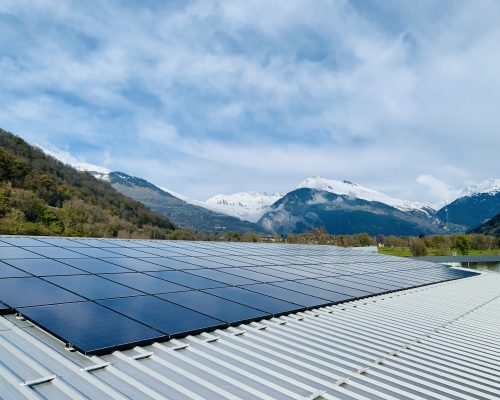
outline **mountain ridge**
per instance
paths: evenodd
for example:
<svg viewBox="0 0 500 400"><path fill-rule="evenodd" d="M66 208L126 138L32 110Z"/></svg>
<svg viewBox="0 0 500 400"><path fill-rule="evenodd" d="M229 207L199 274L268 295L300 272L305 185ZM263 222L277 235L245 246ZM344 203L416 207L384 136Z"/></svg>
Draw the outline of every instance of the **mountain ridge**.
<svg viewBox="0 0 500 400"><path fill-rule="evenodd" d="M466 186L457 198L449 201L446 205L437 210L432 204L399 199L347 180L342 181L324 178L316 175L308 177L287 193L240 192L227 195L218 194L205 201L195 200L166 188L159 187L145 180L120 172L111 172L107 169L78 160L67 153L62 155L69 161L75 163L77 168L88 171L100 179L109 181L111 174L115 174L115 188L127 195L151 206L153 201L155 209L172 218L180 218L177 222L182 226L198 229L202 227L194 221L194 215L201 216L203 228L212 230L234 228L245 232L252 228L259 231L284 232L283 228L276 225L282 216L278 219L277 208L273 206L298 189L314 190L314 199L325 198L325 192L347 200L362 200L368 203L373 203L369 207L364 203L363 215L367 216L366 207L371 209L369 220L373 220L373 215L378 215L377 220L384 226L388 224L380 220L380 215L388 212L384 206L392 207L391 216L405 225L410 220L416 225L408 230L422 229L420 233L441 233L464 232L483 223L500 211L500 179L489 179L474 185ZM156 194L162 198L153 200L124 182L117 183L119 174L135 179L135 185ZM312 204L316 200L308 199L309 204L301 204L299 208L307 215L307 205L317 208L318 204ZM341 219L349 225L353 222L339 217L340 208L336 207L334 215L337 220ZM212 227L206 226L210 218L217 220ZM325 205L321 213L323 219L327 218ZM344 211L353 216L350 206ZM169 211L166 202L177 211ZM235 219L224 220L224 216ZM288 210L292 215L297 213ZM325 219L325 225L330 223ZM364 224L360 222L360 229ZM397 226L399 222L393 221Z"/></svg>
<svg viewBox="0 0 500 400"><path fill-rule="evenodd" d="M121 172L111 172L108 176L109 181L113 188L128 197L132 198L145 204L155 211L165 215L181 227L206 232L217 233L235 231L246 233L253 232L264 233L262 228L258 225L228 215L215 212L193 204L188 203L146 180L141 178L131 176Z"/></svg>
<svg viewBox="0 0 500 400"><path fill-rule="evenodd" d="M351 234L365 232L371 235L385 234L404 235L415 235L435 233L443 233L444 229L437 220L427 213L416 210L410 211L403 211L384 203L356 198L351 196L335 194L329 191L307 188L299 188L290 192L271 206L271 210L264 215L259 222L268 230L276 234L300 233L304 231L324 227L329 234Z"/></svg>

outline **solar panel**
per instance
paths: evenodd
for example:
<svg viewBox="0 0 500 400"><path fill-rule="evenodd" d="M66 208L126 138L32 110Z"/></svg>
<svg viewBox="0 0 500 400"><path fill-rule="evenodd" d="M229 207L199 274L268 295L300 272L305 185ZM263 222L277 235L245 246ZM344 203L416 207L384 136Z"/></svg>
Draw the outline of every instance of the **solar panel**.
<svg viewBox="0 0 500 400"><path fill-rule="evenodd" d="M81 301L86 300L81 297L71 292L35 277L28 277L24 278L8 278L0 279L0 294L2 302L14 308L61 303Z"/></svg>
<svg viewBox="0 0 500 400"><path fill-rule="evenodd" d="M45 257L54 258L81 258L86 257L83 255L78 253L78 252L63 248L54 246L47 246L41 247L27 247L26 249L32 252ZM81 251L86 249L84 248L76 248L75 250Z"/></svg>
<svg viewBox="0 0 500 400"><path fill-rule="evenodd" d="M225 271L225 269L221 270L201 269L196 270L192 270L188 273L192 274L210 279L220 282L235 286L256 283L258 283L254 280L249 279L241 277L223 272L221 271Z"/></svg>
<svg viewBox="0 0 500 400"><path fill-rule="evenodd" d="M186 262L173 259L169 258L139 258L139 259L162 267L167 270L170 269L175 270L198 269L201 267Z"/></svg>
<svg viewBox="0 0 500 400"><path fill-rule="evenodd" d="M278 315L293 311L304 310L305 308L298 305L257 293L238 287L226 287L224 288L210 289L204 290L204 292L217 296L242 304L250 306L254 308L269 313L267 314Z"/></svg>
<svg viewBox="0 0 500 400"><path fill-rule="evenodd" d="M191 242L140 240L0 237L0 313L17 311L39 326L83 352L92 354L204 331L350 300L432 283L472 276L474 272L458 270L431 263L326 246L288 245L217 242Z"/></svg>
<svg viewBox="0 0 500 400"><path fill-rule="evenodd" d="M153 296L140 296L127 298L103 300L99 301L99 303L109 308L159 331L169 336L175 336L228 326L226 322L211 317L187 308Z"/></svg>
<svg viewBox="0 0 500 400"><path fill-rule="evenodd" d="M292 302L300 305L303 307L315 307L325 305L331 303L327 300L312 296L276 286L271 284L258 284L254 285L248 285L243 287L245 289L280 299L288 302Z"/></svg>
<svg viewBox="0 0 500 400"><path fill-rule="evenodd" d="M79 276L55 276L43 278L47 280L47 281L71 291L72 292L91 300L99 299L134 296L141 295L141 292L128 287L95 275L81 275Z"/></svg>
<svg viewBox="0 0 500 400"><path fill-rule="evenodd" d="M11 265L27 273L37 276L64 275L71 275L84 274L85 272L79 269L67 265L52 259L12 259L6 261Z"/></svg>
<svg viewBox="0 0 500 400"><path fill-rule="evenodd" d="M165 338L165 334L93 302L87 301L86 302L72 303L23 308L19 310L23 316L41 326L50 333L82 352L96 354L115 348L130 347L151 342Z"/></svg>
<svg viewBox="0 0 500 400"><path fill-rule="evenodd" d="M11 266L4 262L0 262L0 279L3 278L11 278L22 277L26 277L30 276L30 275L18 269Z"/></svg>
<svg viewBox="0 0 500 400"><path fill-rule="evenodd" d="M166 269L160 265L150 262L133 258L125 258L121 256L118 258L112 258L106 259L107 262L115 264L133 271L145 272L150 271L161 271Z"/></svg>
<svg viewBox="0 0 500 400"><path fill-rule="evenodd" d="M84 259L59 259L59 261L89 273L119 273L134 272L131 270L112 263L98 259L90 258Z"/></svg>
<svg viewBox="0 0 500 400"><path fill-rule="evenodd" d="M148 294L154 294L176 292L181 291L192 290L191 288L161 279L141 273L128 273L124 274L109 274L102 277L138 290Z"/></svg>
<svg viewBox="0 0 500 400"><path fill-rule="evenodd" d="M2 242L15 246L41 246L45 243L39 241L39 240L27 237L2 237L1 240Z"/></svg>
<svg viewBox="0 0 500 400"><path fill-rule="evenodd" d="M351 296L333 291L319 288L307 285L298 281L285 281L274 283L273 285L301 293L314 296L320 298L327 300L330 302L335 302L348 300L354 298Z"/></svg>
<svg viewBox="0 0 500 400"><path fill-rule="evenodd" d="M265 283L280 281L281 279L270 275L266 275L249 269L239 268L228 268L223 270L225 273L247 278L254 281Z"/></svg>
<svg viewBox="0 0 500 400"><path fill-rule="evenodd" d="M204 289L227 286L227 284L210 279L190 274L185 272L179 271L161 271L159 272L149 272L148 274L168 281L189 287L193 289Z"/></svg>
<svg viewBox="0 0 500 400"><path fill-rule="evenodd" d="M198 291L183 292L164 294L158 296L172 302L200 312L228 323L239 323L269 317L270 315L262 311L238 303Z"/></svg>
<svg viewBox="0 0 500 400"><path fill-rule="evenodd" d="M12 246L5 246L7 247L2 247L1 252L1 259L4 260L22 258L43 258L43 256L21 248Z"/></svg>

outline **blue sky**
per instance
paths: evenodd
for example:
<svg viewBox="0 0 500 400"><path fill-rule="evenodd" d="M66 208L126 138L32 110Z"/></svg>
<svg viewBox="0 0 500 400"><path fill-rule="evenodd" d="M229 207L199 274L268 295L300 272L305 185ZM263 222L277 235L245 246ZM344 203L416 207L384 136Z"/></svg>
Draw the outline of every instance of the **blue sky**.
<svg viewBox="0 0 500 400"><path fill-rule="evenodd" d="M205 199L215 194L249 190L288 191L307 176L315 174L334 179L348 179L402 198L434 202L451 197L457 187L499 176L500 118L500 1L468 1L320 1L133 1L1 0L0 5L0 126L44 147L66 151L82 160L138 176L194 198Z"/></svg>

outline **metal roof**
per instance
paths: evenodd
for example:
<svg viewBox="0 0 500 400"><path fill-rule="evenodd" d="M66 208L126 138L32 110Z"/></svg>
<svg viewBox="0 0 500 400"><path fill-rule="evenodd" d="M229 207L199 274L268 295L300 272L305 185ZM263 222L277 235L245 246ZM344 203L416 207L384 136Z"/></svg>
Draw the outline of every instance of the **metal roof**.
<svg viewBox="0 0 500 400"><path fill-rule="evenodd" d="M500 273L486 272L474 277L422 287L298 313L212 332L105 355L89 357L65 350L62 343L28 322L9 315L0 318L0 399L259 399L499 399L500 392Z"/></svg>

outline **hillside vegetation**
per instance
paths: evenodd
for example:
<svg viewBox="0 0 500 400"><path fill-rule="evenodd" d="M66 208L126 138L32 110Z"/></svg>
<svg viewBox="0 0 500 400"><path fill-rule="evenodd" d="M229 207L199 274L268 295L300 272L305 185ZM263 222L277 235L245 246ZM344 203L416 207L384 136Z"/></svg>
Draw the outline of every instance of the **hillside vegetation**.
<svg viewBox="0 0 500 400"><path fill-rule="evenodd" d="M377 246L380 253L397 256L448 256L454 253L464 255L468 254L473 255L500 254L500 237L481 234L456 234L452 235L408 236L383 235L371 236L366 233L362 233L353 235L334 235L328 234L324 228L309 231L299 234L290 234L285 238L276 237L274 241L285 241L289 243L334 245L344 247L373 246Z"/></svg>
<svg viewBox="0 0 500 400"><path fill-rule="evenodd" d="M485 223L471 230L470 233L477 233L489 235L500 236L500 214L498 214Z"/></svg>
<svg viewBox="0 0 500 400"><path fill-rule="evenodd" d="M114 190L109 183L98 180L87 173L78 171L45 154L40 150L30 145L20 138L0 128L0 234L56 235L75 236L112 237L162 238L169 236L176 227L168 218L152 211L141 203L128 198Z"/></svg>

